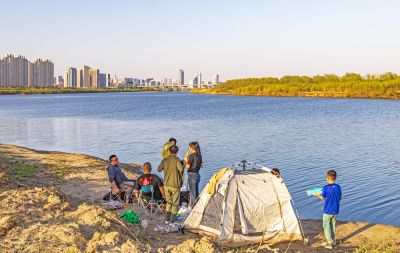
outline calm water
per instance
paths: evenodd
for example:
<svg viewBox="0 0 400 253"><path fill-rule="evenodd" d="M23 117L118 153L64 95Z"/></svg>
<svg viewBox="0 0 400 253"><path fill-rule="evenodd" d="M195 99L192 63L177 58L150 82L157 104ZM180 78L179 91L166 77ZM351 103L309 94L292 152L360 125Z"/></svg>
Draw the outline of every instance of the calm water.
<svg viewBox="0 0 400 253"><path fill-rule="evenodd" d="M105 158L114 152L125 162L151 162L155 168L160 161L162 144L171 136L177 138L183 155L188 141L199 140L206 165L201 172L203 187L213 172L220 168L244 159L272 167L279 167L296 204L301 218L321 218L322 202L306 196L305 189L323 186L327 169L332 167L338 171L338 183L342 185L343 195L340 219L400 225L400 133L400 101L352 99L335 99L214 96L177 93L109 93L103 94L41 95L25 96L0 96L0 142L21 145L38 149L85 153Z"/></svg>

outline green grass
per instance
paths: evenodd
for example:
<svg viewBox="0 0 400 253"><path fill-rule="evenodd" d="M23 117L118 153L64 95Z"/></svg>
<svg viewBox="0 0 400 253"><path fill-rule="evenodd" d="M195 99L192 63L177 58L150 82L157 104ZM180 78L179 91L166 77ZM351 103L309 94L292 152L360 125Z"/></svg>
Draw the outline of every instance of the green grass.
<svg viewBox="0 0 400 253"><path fill-rule="evenodd" d="M10 164L13 169L15 170L13 174L14 177L24 178L29 177L34 173L37 171L37 167L33 165L25 163L21 161L15 161L17 162L13 162Z"/></svg>

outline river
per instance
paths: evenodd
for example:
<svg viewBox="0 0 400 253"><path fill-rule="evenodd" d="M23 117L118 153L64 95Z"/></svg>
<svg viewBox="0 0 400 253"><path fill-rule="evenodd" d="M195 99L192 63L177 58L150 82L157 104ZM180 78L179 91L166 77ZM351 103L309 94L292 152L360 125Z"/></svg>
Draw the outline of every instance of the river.
<svg viewBox="0 0 400 253"><path fill-rule="evenodd" d="M171 137L175 137L181 150L180 157L186 152L188 142L195 140L200 142L205 166L201 171L201 186L203 187L214 172L243 159L267 166L279 168L302 218L318 219L322 217L323 203L306 195L306 189L324 186L327 169L334 168L338 174L337 182L342 186L343 195L339 219L400 225L400 131L400 101L390 100L269 97L251 97L204 95L185 93L102 93L90 94L28 95L0 96L0 142L20 145L36 149L51 150L88 154L107 159L110 154L117 154L123 162L142 163L149 160L156 169L161 158L161 146Z"/></svg>

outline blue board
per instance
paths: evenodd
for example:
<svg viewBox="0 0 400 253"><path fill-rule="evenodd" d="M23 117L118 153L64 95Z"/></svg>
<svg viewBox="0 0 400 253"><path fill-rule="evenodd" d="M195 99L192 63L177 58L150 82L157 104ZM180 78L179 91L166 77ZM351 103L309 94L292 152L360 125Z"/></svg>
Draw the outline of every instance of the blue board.
<svg viewBox="0 0 400 253"><path fill-rule="evenodd" d="M322 188L314 188L310 189L306 191L308 196L312 196L316 193L322 194Z"/></svg>

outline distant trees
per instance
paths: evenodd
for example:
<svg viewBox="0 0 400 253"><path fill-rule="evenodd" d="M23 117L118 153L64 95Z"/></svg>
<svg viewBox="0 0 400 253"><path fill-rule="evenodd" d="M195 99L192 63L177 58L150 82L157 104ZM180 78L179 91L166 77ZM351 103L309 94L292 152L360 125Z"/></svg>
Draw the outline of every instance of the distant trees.
<svg viewBox="0 0 400 253"><path fill-rule="evenodd" d="M382 98L400 98L400 76L394 73L388 72L380 75L370 75L362 76L356 73L347 73L341 77L334 74L317 75L312 77L306 76L291 76L287 75L280 78L271 77L259 78L252 78L229 80L209 90L201 92L220 94L253 95L280 96L308 96L331 97L349 97Z"/></svg>

